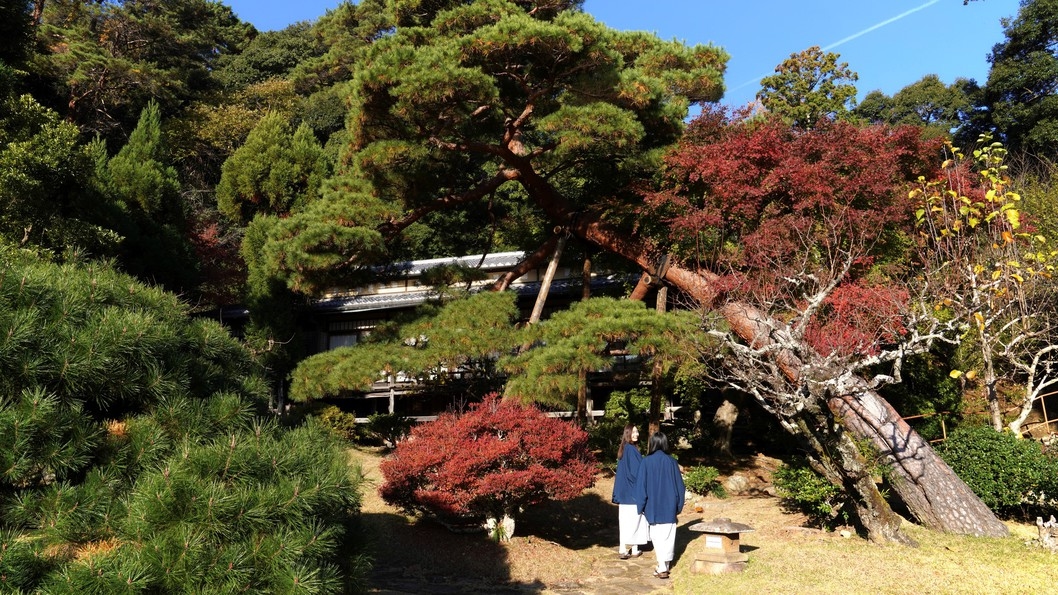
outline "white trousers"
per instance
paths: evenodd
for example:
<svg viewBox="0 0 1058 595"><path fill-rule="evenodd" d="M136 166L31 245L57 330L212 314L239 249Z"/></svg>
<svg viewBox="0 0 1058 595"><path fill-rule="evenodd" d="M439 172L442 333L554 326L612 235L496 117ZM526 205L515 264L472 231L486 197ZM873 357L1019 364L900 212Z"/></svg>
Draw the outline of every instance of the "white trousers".
<svg viewBox="0 0 1058 595"><path fill-rule="evenodd" d="M622 549L627 545L642 545L647 543L649 536L649 526L644 516L638 513L637 505L633 504L619 504L619 520L620 548Z"/></svg>
<svg viewBox="0 0 1058 595"><path fill-rule="evenodd" d="M654 547L659 569L661 568L663 563L668 563L672 561L674 557L674 553L676 536L676 523L668 523L666 524L657 524L649 525L649 536Z"/></svg>

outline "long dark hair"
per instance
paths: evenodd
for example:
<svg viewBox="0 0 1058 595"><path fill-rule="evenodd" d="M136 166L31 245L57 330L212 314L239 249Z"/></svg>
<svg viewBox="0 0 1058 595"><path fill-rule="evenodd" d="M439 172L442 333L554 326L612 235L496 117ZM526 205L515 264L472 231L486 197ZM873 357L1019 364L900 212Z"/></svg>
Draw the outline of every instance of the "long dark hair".
<svg viewBox="0 0 1058 595"><path fill-rule="evenodd" d="M659 430L650 436L648 447L648 455L657 451L661 451L668 454L669 447L666 435Z"/></svg>
<svg viewBox="0 0 1058 595"><path fill-rule="evenodd" d="M625 445L632 443L632 432L636 427L632 424L627 424L624 428L622 435L621 442L618 449L617 455L618 461L622 458Z"/></svg>

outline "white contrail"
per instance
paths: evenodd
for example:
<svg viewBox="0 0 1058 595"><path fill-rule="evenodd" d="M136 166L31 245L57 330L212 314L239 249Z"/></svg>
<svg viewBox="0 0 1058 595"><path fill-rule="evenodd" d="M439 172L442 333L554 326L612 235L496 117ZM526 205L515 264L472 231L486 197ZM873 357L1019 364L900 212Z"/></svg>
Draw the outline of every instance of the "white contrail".
<svg viewBox="0 0 1058 595"><path fill-rule="evenodd" d="M930 0L930 1L876 24L827 46L821 49L827 51L853 40L884 26L892 23L918 11L922 10L940 1L941 0Z"/></svg>
<svg viewBox="0 0 1058 595"><path fill-rule="evenodd" d="M823 51L828 51L880 28L899 20L939 2L941 0L930 0L918 6L905 11L895 16L880 22L829 45L820 49ZM742 88L748 85L759 82L763 78L773 73L769 72L756 77L745 82L728 91L734 91Z"/></svg>

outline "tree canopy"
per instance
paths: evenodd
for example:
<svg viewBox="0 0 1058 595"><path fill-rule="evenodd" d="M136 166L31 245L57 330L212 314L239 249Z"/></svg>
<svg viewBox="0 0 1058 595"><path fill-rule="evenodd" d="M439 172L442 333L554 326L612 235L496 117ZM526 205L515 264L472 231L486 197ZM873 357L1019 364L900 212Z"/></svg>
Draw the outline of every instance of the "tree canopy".
<svg viewBox="0 0 1058 595"><path fill-rule="evenodd" d="M920 80L905 87L890 97L879 91L869 92L855 109L854 114L871 122L898 125L913 125L922 126L936 137L945 138L951 136L954 131L968 121L972 113L972 97L977 91L977 83L968 79L959 79L947 86L935 75L927 75Z"/></svg>
<svg viewBox="0 0 1058 595"><path fill-rule="evenodd" d="M358 65L350 92L349 137L337 176L327 185L327 209L297 213L271 233L269 241L286 247L264 249L284 252L287 262L273 262L274 271L292 287L316 287L316 280L375 263L387 255L386 243L434 211L485 201L514 184L511 196L521 195L533 209L552 208L557 195L570 202L570 210L598 206L596 197L614 195L650 162L653 150L673 142L681 132L689 103L719 99L726 53L711 46L688 47L643 33L612 31L580 11L568 9L580 3L488 1L476 2L394 3L396 31L372 44ZM353 225L365 227L363 232L320 233L327 227L335 231ZM369 234L380 234L369 244L361 243Z"/></svg>
<svg viewBox="0 0 1058 595"><path fill-rule="evenodd" d="M1003 20L1005 41L995 45L988 59L991 66L981 100L988 123L1001 133L1006 144L1016 151L1023 150L1053 158L1054 148L1058 143L1058 54L1055 49L1058 38L1058 3L1053 0L1029 0L1022 2L1017 17Z"/></svg>
<svg viewBox="0 0 1058 595"><path fill-rule="evenodd" d="M832 52L824 52L816 45L793 55L775 68L776 74L761 79L762 89L756 97L768 111L781 117L790 124L805 128L811 128L826 119L844 118L855 105L857 89L854 84L858 79L858 74L851 70L846 62L838 62L841 56Z"/></svg>

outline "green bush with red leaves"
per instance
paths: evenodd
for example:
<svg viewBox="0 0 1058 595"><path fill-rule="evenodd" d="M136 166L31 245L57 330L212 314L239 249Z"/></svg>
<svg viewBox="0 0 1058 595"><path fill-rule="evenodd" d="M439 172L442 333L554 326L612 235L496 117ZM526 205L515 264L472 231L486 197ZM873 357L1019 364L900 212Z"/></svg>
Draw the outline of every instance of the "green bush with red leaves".
<svg viewBox="0 0 1058 595"><path fill-rule="evenodd" d="M549 500L567 500L575 498L594 484L597 465L587 446L589 434L567 421L549 417L538 409L492 394L462 414L447 413L437 419L417 426L380 467L385 480L379 491L384 500L408 511L435 516L443 522L465 526L491 519L513 517L520 509Z"/></svg>

